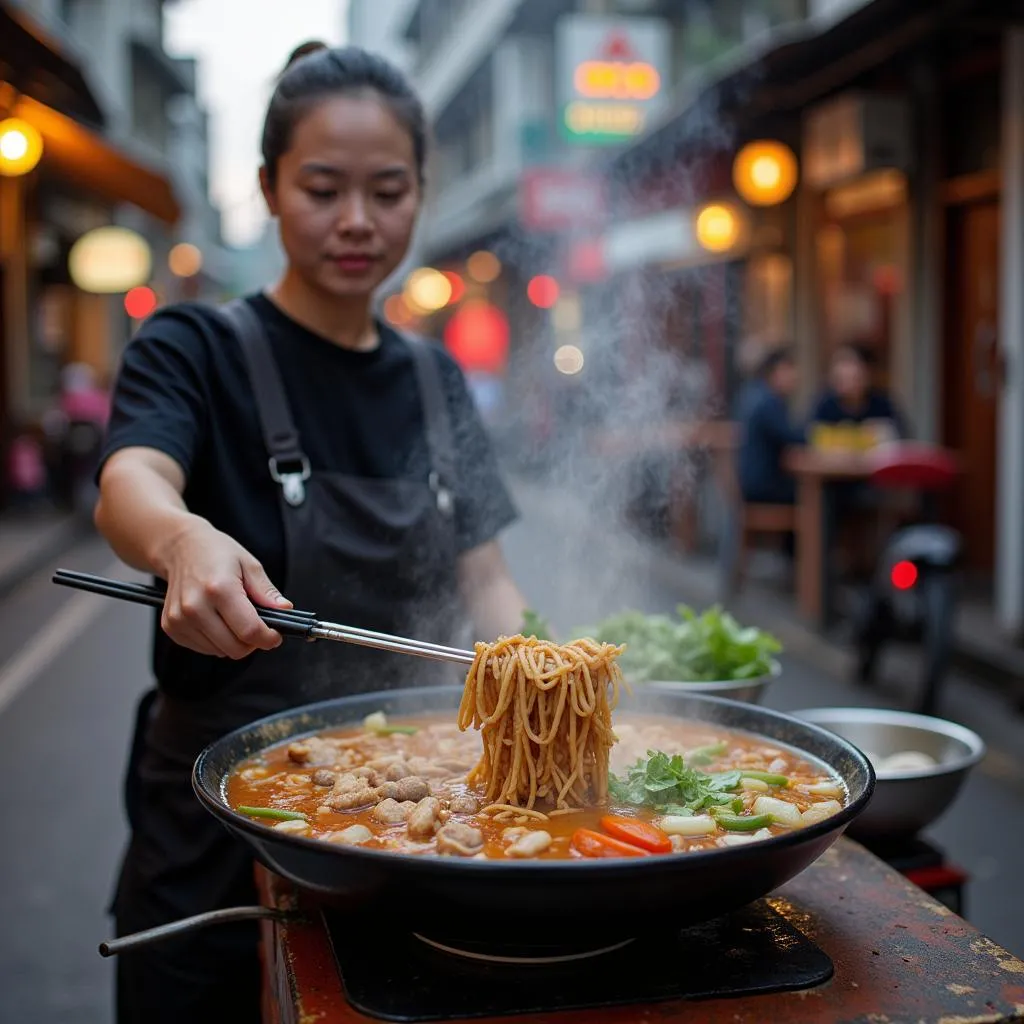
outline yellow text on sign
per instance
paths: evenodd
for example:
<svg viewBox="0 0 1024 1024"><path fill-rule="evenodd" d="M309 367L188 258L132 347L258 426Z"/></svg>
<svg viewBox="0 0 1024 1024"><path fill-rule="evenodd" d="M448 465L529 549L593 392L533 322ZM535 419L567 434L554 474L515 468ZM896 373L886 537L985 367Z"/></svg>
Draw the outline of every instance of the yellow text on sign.
<svg viewBox="0 0 1024 1024"><path fill-rule="evenodd" d="M641 132L644 122L644 115L642 110L636 106L588 103L577 101L566 106L565 117L566 127L574 134L633 135Z"/></svg>
<svg viewBox="0 0 1024 1024"><path fill-rule="evenodd" d="M607 99L645 101L650 99L658 93L661 83L660 76L656 68L649 64L641 62L628 63L604 61L585 61L577 67L574 74L574 87L580 96L590 99Z"/></svg>

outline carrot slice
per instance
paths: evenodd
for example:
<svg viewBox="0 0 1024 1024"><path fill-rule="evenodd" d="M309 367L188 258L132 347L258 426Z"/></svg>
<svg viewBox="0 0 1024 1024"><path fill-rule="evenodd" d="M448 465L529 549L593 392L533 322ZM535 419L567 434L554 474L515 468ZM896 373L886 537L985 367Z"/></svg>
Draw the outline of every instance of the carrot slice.
<svg viewBox="0 0 1024 1024"><path fill-rule="evenodd" d="M596 858L649 856L648 852L638 847L603 834L587 829L580 828L574 834L571 841L571 848L583 857Z"/></svg>
<svg viewBox="0 0 1024 1024"><path fill-rule="evenodd" d="M602 829L614 838L654 853L667 853L672 851L671 840L665 832L653 825L636 819L608 815L601 818L600 823Z"/></svg>

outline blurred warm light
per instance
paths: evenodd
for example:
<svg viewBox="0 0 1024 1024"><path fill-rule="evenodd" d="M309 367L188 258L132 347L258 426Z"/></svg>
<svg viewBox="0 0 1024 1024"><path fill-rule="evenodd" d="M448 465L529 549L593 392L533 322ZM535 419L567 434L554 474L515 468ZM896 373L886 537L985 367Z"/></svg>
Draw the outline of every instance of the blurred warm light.
<svg viewBox="0 0 1024 1024"><path fill-rule="evenodd" d="M10 177L20 176L28 173L36 167L42 157L43 149L42 136L34 126L16 117L0 121L0 174Z"/></svg>
<svg viewBox="0 0 1024 1024"><path fill-rule="evenodd" d="M580 329L582 322L582 313L581 304L577 294L566 294L561 296L553 308L552 313L552 321L554 326L558 331L567 332L575 332Z"/></svg>
<svg viewBox="0 0 1024 1024"><path fill-rule="evenodd" d="M446 270L442 272L451 286L451 294L448 300L451 305L459 302L465 294L466 286L462 278L457 272L450 270Z"/></svg>
<svg viewBox="0 0 1024 1024"><path fill-rule="evenodd" d="M697 239L701 246L713 254L726 252L733 247L739 238L740 228L739 218L734 210L724 203L710 203L702 208L697 215L695 222L695 231Z"/></svg>
<svg viewBox="0 0 1024 1024"><path fill-rule="evenodd" d="M157 297L153 289L147 286L138 286L129 290L124 299L124 307L127 313L131 318L139 320L149 316L156 309L158 302Z"/></svg>
<svg viewBox="0 0 1024 1024"><path fill-rule="evenodd" d="M102 294L123 293L149 279L152 265L150 246L139 234L126 228L107 226L90 231L79 238L71 248L68 263L69 273L75 285L83 291Z"/></svg>
<svg viewBox="0 0 1024 1024"><path fill-rule="evenodd" d="M554 354L554 364L559 373L570 376L577 374L583 369L585 360L583 353L579 347L572 344L567 344L559 347Z"/></svg>
<svg viewBox="0 0 1024 1024"><path fill-rule="evenodd" d="M468 258L466 266L468 275L475 281L482 284L492 283L500 275L502 267L500 260L492 253L486 250L480 250L475 252Z"/></svg>
<svg viewBox="0 0 1024 1024"><path fill-rule="evenodd" d="M651 99L658 93L661 83L659 72L653 65L641 62L597 61L584 61L574 70L574 87L579 95L593 99L637 100L642 101Z"/></svg>
<svg viewBox="0 0 1024 1024"><path fill-rule="evenodd" d="M483 300L470 300L463 304L452 316L445 327L443 338L446 348L465 372L503 373L506 366L509 344L509 325L507 317L501 309Z"/></svg>
<svg viewBox="0 0 1024 1024"><path fill-rule="evenodd" d="M530 279L527 285L527 295L531 303L540 308L548 309L554 306L559 298L560 290L558 282L552 277L548 275L537 275Z"/></svg>
<svg viewBox="0 0 1024 1024"><path fill-rule="evenodd" d="M412 272L406 281L405 290L406 301L413 309L429 313L442 309L450 300L452 293L452 285L443 273L433 268L423 267Z"/></svg>
<svg viewBox="0 0 1024 1024"><path fill-rule="evenodd" d="M386 320L393 326L399 328L409 326L415 319L415 315L401 294L393 294L386 299L383 304L383 313Z"/></svg>
<svg viewBox="0 0 1024 1024"><path fill-rule="evenodd" d="M203 256L201 250L195 245L188 243L179 243L172 248L168 255L168 265L171 272L175 276L187 278L198 274L203 265Z"/></svg>
<svg viewBox="0 0 1024 1024"><path fill-rule="evenodd" d="M733 166L733 183L739 195L753 206L769 206L781 203L790 197L796 186L798 175L797 159L791 149L780 142L769 140L758 140L745 145L736 156Z"/></svg>
<svg viewBox="0 0 1024 1024"><path fill-rule="evenodd" d="M906 204L908 191L906 174L896 169L882 169L864 175L858 179L830 190L825 197L826 212L830 218L844 219L865 214L889 209Z"/></svg>

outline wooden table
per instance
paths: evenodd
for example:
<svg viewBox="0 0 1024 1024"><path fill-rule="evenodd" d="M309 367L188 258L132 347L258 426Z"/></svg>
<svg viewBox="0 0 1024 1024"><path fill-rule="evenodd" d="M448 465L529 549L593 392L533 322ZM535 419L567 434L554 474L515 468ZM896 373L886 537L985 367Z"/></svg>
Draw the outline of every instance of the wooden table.
<svg viewBox="0 0 1024 1024"><path fill-rule="evenodd" d="M843 838L817 862L771 897L772 906L830 956L836 970L831 980L816 988L793 993L545 1014L502 1018L503 1024L636 1024L640 1021L660 1021L670 1024L761 1024L772 1020L789 1024L853 1024L873 1021L888 1024L1007 1024L1024 1021L1024 964L858 845ZM314 908L308 907L307 919L283 924L263 923L265 978L265 1024L364 1024L372 1020L352 1009L345 999L326 932ZM262 902L283 909L303 905L289 883L258 869Z"/></svg>
<svg viewBox="0 0 1024 1024"><path fill-rule="evenodd" d="M828 557L832 547L834 519L828 503L828 486L836 483L866 480L871 470L869 458L863 453L819 450L809 447L795 447L785 453L782 466L797 480L797 511L798 527L796 540L797 578L797 599L800 612L808 622L819 628L829 622L831 589L829 584Z"/></svg>

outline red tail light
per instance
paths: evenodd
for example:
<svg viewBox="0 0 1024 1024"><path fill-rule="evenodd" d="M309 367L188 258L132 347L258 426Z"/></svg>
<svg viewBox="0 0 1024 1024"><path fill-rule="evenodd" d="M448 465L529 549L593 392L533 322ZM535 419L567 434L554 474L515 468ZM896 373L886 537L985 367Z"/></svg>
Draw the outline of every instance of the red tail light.
<svg viewBox="0 0 1024 1024"><path fill-rule="evenodd" d="M899 590L908 590L914 587L918 578L918 570L915 564L909 561L901 561L892 566L890 577L893 587Z"/></svg>

